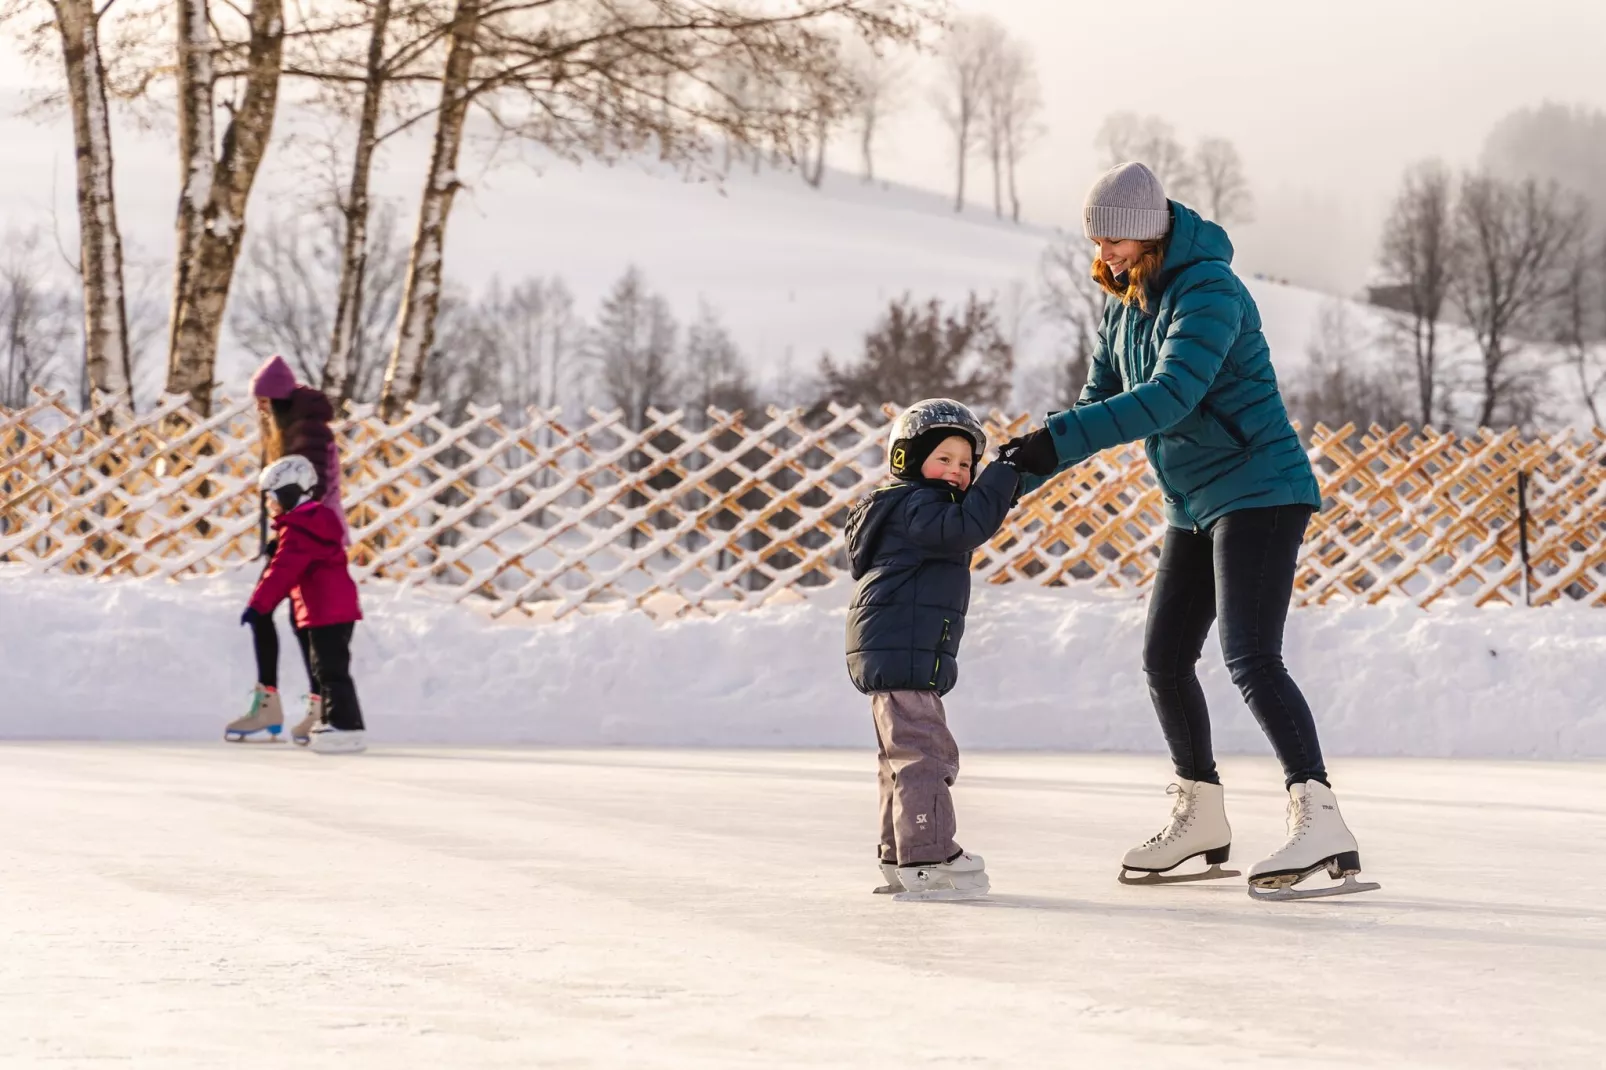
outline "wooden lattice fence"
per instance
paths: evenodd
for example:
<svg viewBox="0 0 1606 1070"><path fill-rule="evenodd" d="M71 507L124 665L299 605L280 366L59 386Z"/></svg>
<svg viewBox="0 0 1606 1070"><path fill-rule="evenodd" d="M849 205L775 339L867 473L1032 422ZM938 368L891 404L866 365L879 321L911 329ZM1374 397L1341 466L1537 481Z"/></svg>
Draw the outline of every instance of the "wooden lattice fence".
<svg viewBox="0 0 1606 1070"><path fill-rule="evenodd" d="M662 616L754 605L830 583L846 573L839 535L850 503L883 478L889 409L772 410L756 421L735 413L651 413L649 427L631 432L617 414L594 413L572 425L558 412L531 411L512 419L489 407L449 425L427 406L390 425L361 409L339 425L354 569L360 578L399 580L491 611L560 616L577 608L638 607ZM1424 608L1447 595L1487 603L1606 602L1606 438L1599 433L1526 439L1512 431L1466 437L1432 431L1316 427L1310 447L1328 505L1312 525L1297 583L1297 601L1406 599ZM257 434L250 402L224 402L204 418L173 397L136 416L110 406L79 413L58 396L43 395L25 410L0 410L0 564L90 576L191 577L246 566L258 553ZM1138 445L1104 453L1027 497L973 564L981 581L1139 588L1151 582L1164 529L1160 498ZM1018 434L1031 420L992 415L990 433ZM1518 473L1526 473L1526 520L1519 506ZM1528 566L1519 553L1525 525Z"/></svg>

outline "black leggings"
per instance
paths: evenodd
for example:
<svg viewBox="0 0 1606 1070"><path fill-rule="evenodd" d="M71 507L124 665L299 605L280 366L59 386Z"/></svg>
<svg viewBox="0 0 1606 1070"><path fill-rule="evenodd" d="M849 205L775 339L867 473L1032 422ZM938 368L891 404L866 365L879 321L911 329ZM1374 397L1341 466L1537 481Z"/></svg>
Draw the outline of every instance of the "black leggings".
<svg viewBox="0 0 1606 1070"><path fill-rule="evenodd" d="M257 668L258 683L265 687L278 688L279 639L271 614L257 617L252 624L252 635ZM292 618L291 627L299 648L309 681L309 690L312 695L322 695L321 687L314 669L308 631L296 626Z"/></svg>
<svg viewBox="0 0 1606 1070"><path fill-rule="evenodd" d="M1296 572L1297 555L1312 509L1301 505L1236 511L1217 520L1206 534L1168 528L1149 605L1143 660L1149 688L1179 778L1220 783L1212 752L1209 715L1195 669L1210 629L1218 618L1226 667L1281 761L1287 785L1314 779L1326 784L1327 778L1311 710L1282 662L1282 639Z"/></svg>

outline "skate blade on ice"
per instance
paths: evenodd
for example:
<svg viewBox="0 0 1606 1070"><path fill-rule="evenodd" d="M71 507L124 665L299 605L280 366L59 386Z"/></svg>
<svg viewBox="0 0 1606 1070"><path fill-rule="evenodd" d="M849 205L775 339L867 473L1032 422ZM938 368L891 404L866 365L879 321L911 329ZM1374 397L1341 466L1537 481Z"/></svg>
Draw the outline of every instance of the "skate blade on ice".
<svg viewBox="0 0 1606 1070"><path fill-rule="evenodd" d="M1249 897L1262 901L1289 901L1329 897L1379 890L1381 885L1375 882L1357 881L1358 866L1342 865L1337 858L1327 860L1302 872L1278 874L1251 881L1248 887ZM1340 883L1314 888L1297 888L1298 884L1324 869L1335 880L1342 878Z"/></svg>
<svg viewBox="0 0 1606 1070"><path fill-rule="evenodd" d="M1212 864L1208 869L1198 872L1180 874L1164 871L1132 870L1124 867L1118 877L1118 881L1123 884L1137 886L1194 882L1242 876L1242 872L1238 870L1223 870L1219 864Z"/></svg>
<svg viewBox="0 0 1606 1070"><path fill-rule="evenodd" d="M243 732L239 731L225 731L225 742L236 743L275 743L282 742L280 726Z"/></svg>
<svg viewBox="0 0 1606 1070"><path fill-rule="evenodd" d="M903 891L892 894L895 902L932 902L961 901L979 899L988 895L990 891L990 883L966 888L940 888L917 891Z"/></svg>

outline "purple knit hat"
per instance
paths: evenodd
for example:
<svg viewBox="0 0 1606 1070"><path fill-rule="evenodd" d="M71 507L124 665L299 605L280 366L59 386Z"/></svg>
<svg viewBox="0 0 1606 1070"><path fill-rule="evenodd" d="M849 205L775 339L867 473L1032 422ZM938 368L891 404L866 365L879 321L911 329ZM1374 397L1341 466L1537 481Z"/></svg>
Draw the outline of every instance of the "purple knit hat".
<svg viewBox="0 0 1606 1070"><path fill-rule="evenodd" d="M297 385L293 371L281 356L275 355L270 358L256 371L251 380L251 394L257 398L284 399L290 397Z"/></svg>

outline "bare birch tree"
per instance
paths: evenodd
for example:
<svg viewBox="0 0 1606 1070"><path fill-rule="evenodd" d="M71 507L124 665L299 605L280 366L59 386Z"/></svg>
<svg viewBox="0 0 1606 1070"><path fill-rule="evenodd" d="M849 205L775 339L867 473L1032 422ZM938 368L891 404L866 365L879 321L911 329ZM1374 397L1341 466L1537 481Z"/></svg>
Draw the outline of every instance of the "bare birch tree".
<svg viewBox="0 0 1606 1070"><path fill-rule="evenodd" d="M1007 184L1011 219L1019 223L1021 210L1017 179L1018 164L1041 132L1037 119L1043 105L1032 53L1023 42L1006 38L999 45L993 57L991 70L985 81L982 139L991 162L995 215L1002 219L1004 190Z"/></svg>
<svg viewBox="0 0 1606 1070"><path fill-rule="evenodd" d="M1564 360L1578 398L1587 410L1593 426L1602 428L1602 395L1606 388L1606 228L1588 239L1577 243L1571 263L1567 265L1562 289L1555 312L1554 340L1561 346Z"/></svg>
<svg viewBox="0 0 1606 1070"><path fill-rule="evenodd" d="M890 55L862 45L849 58L853 90L852 104L853 117L857 126L863 182L874 182L874 147L888 119L905 102L900 89L908 71Z"/></svg>
<svg viewBox="0 0 1606 1070"><path fill-rule="evenodd" d="M1407 173L1384 229L1379 266L1390 284L1398 288L1403 298L1404 313L1396 318L1397 332L1412 361L1417 397L1417 418L1424 427L1436 419L1436 396L1440 373L1440 323L1457 269L1457 255L1454 194L1451 176L1440 162L1420 164Z"/></svg>
<svg viewBox="0 0 1606 1070"><path fill-rule="evenodd" d="M406 401L417 397L423 381L425 358L432 346L442 287L445 230L453 199L460 186L456 169L469 107L480 22L481 0L457 0L451 23L450 43L442 79L432 155L422 197L406 281L395 346L386 372L381 397L381 413L388 419L394 418Z"/></svg>
<svg viewBox="0 0 1606 1070"><path fill-rule="evenodd" d="M373 158L378 142L378 128L387 72L386 47L392 0L373 0L368 47L363 70L363 93L360 107L350 182L339 205L344 221L344 237L336 311L327 356L320 378L323 391L339 401L351 397L353 370L361 333L363 292L367 270L369 195Z"/></svg>
<svg viewBox="0 0 1606 1070"><path fill-rule="evenodd" d="M955 212L964 209L967 165L981 140L989 82L1006 38L1002 23L989 16L968 16L955 21L940 48L942 72L934 97L939 114L950 132L956 167Z"/></svg>
<svg viewBox="0 0 1606 1070"><path fill-rule="evenodd" d="M795 158L805 133L818 128L822 101L828 101L833 120L845 114L852 87L839 56L841 35L854 34L868 43L915 41L931 20L936 0L791 0L756 6L733 0L654 0L646 4L581 0L544 0L535 7L513 0L455 0L432 157L423 195L397 338L386 375L381 411L392 417L418 393L440 295L447 219L459 183L458 162L468 110L477 105L501 134L536 142L574 160L655 151L662 160L702 164L720 141ZM736 107L724 93L732 69L749 69L760 106Z"/></svg>
<svg viewBox="0 0 1606 1070"><path fill-rule="evenodd" d="M48 25L53 25L62 60L75 144L77 205L80 253L77 268L81 281L84 322L84 380L90 397L120 396L132 404L132 362L126 305L123 249L116 208L106 69L102 54L101 23L110 5L97 11L92 0L47 0L52 23L29 22L36 6L29 0L0 4L0 24L22 22L26 50L36 58L43 58Z"/></svg>
<svg viewBox="0 0 1606 1070"><path fill-rule="evenodd" d="M1574 249L1585 233L1584 208L1576 197L1565 195L1553 184L1542 186L1531 179L1515 185L1483 175L1469 175L1463 180L1456 219L1466 263L1452 281L1451 294L1474 335L1480 355L1479 426L1492 426L1497 417L1514 424L1529 423L1535 414L1539 385L1535 369L1523 357L1523 342L1538 339L1563 292Z"/></svg>
<svg viewBox="0 0 1606 1070"><path fill-rule="evenodd" d="M1208 137L1200 140L1195 150L1192 171L1198 196L1210 219L1224 226L1253 220L1253 195L1238 151L1233 141L1218 137Z"/></svg>
<svg viewBox="0 0 1606 1070"><path fill-rule="evenodd" d="M215 30L209 0L179 0L177 24L178 119L182 183L176 222L175 274L170 329L167 390L189 395L199 412L210 412L218 348L228 296L245 232L246 205L259 167L267 151L278 99L284 35L282 0L254 0L246 18L243 45L227 49ZM219 142L215 128L218 85L233 84L237 91L225 105L230 118Z"/></svg>

